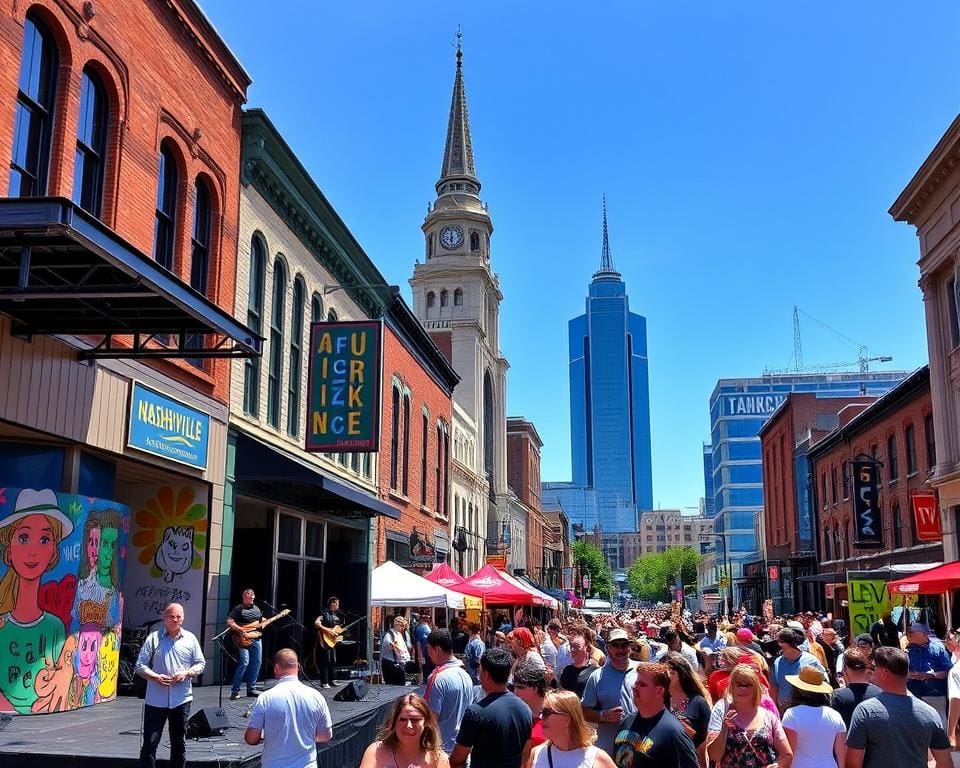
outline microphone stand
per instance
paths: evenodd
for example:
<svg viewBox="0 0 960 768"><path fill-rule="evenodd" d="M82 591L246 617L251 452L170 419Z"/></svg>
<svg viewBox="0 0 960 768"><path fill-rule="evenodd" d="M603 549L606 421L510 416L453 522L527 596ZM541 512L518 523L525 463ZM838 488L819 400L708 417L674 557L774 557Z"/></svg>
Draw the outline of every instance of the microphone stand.
<svg viewBox="0 0 960 768"><path fill-rule="evenodd" d="M294 640L298 647L300 662L298 665L300 671L307 682L311 687L320 692L320 688L314 679L309 676L303 663L302 644L301 642ZM292 624L301 630L301 637L307 632L307 628L296 617L292 611L287 618L289 624ZM276 613L275 607L267 601L262 601Z"/></svg>
<svg viewBox="0 0 960 768"><path fill-rule="evenodd" d="M223 684L226 671L226 656L236 663L239 660L227 651L224 639L231 631L229 626L220 633L214 636L211 640L217 643L221 653L220 677L218 699L218 706L222 709L222 702Z"/></svg>

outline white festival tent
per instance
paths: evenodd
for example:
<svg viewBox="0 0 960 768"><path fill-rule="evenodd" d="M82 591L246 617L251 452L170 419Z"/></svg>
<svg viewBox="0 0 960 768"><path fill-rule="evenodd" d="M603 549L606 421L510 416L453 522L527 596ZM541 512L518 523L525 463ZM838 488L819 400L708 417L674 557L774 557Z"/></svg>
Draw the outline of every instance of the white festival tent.
<svg viewBox="0 0 960 768"><path fill-rule="evenodd" d="M427 580L403 568L392 561L387 561L374 569L372 575L372 590L371 605L385 607L445 607L457 610L464 610L464 595Z"/></svg>

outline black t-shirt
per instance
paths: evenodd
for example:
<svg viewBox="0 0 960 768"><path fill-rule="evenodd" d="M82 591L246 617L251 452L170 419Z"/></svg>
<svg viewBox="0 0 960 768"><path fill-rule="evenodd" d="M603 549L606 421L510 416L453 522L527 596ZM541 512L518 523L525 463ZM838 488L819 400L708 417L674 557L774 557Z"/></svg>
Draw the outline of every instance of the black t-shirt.
<svg viewBox="0 0 960 768"><path fill-rule="evenodd" d="M879 620L872 625L870 629L870 634L874 641L875 645L900 648L898 627L895 623Z"/></svg>
<svg viewBox="0 0 960 768"><path fill-rule="evenodd" d="M698 760L694 744L677 718L666 709L654 717L644 718L639 715L629 715L621 721L615 740L613 759L618 768L698 768Z"/></svg>
<svg viewBox="0 0 960 768"><path fill-rule="evenodd" d="M325 608L320 615L321 623L325 627L332 628L341 624L341 620L338 613L327 608Z"/></svg>
<svg viewBox="0 0 960 768"><path fill-rule="evenodd" d="M598 668L594 665L589 663L582 667L577 667L572 664L567 665L562 671L560 677L560 685L563 689L575 692L579 698L582 698L588 680L593 671Z"/></svg>
<svg viewBox="0 0 960 768"><path fill-rule="evenodd" d="M687 704L682 716L696 732L692 738L695 745L699 745L704 742L707 736L709 723L711 712L711 708L702 695L696 695L688 700Z"/></svg>
<svg viewBox="0 0 960 768"><path fill-rule="evenodd" d="M228 616L231 619L237 624L242 626L262 620L262 613L259 607L255 603L248 608L241 603L234 607Z"/></svg>
<svg viewBox="0 0 960 768"><path fill-rule="evenodd" d="M881 688L871 683L853 683L833 691L831 706L840 713L847 728L849 728L853 711L862 700L875 697L881 693Z"/></svg>
<svg viewBox="0 0 960 768"><path fill-rule="evenodd" d="M455 633L451 632L453 651L456 654L463 654L469 641L469 635L458 629Z"/></svg>
<svg viewBox="0 0 960 768"><path fill-rule="evenodd" d="M512 692L491 693L477 703L470 705L464 713L456 741L458 745L472 748L470 759L471 768L520 768L523 748L530 736L532 727L532 715L527 705Z"/></svg>

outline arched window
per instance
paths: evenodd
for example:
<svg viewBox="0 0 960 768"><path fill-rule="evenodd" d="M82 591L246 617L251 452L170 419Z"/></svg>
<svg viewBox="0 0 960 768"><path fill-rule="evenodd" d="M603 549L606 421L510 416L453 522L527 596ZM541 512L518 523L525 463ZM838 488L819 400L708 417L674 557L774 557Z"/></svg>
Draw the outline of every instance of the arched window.
<svg viewBox="0 0 960 768"><path fill-rule="evenodd" d="M268 424L275 428L279 428L280 418L280 403L285 307L286 279L286 270L282 260L278 257L274 263L271 323L269 341L270 345L269 356L267 418Z"/></svg>
<svg viewBox="0 0 960 768"><path fill-rule="evenodd" d="M251 241L246 326L258 337L263 333L263 311L265 288L266 247L260 235L254 235ZM260 356L246 358L244 365L244 384L243 407L244 413L255 417L259 415L259 404L261 361Z"/></svg>
<svg viewBox="0 0 960 768"><path fill-rule="evenodd" d="M463 306L463 291L460 287L454 290L454 306Z"/></svg>
<svg viewBox="0 0 960 768"><path fill-rule="evenodd" d="M431 291L427 293L427 309L434 308L436 303L436 297L435 292Z"/></svg>
<svg viewBox="0 0 960 768"><path fill-rule="evenodd" d="M391 422L390 465L390 488L395 491L399 490L399 451L400 429L400 403L401 397L399 388L395 385L392 388L391 396L392 415Z"/></svg>
<svg viewBox="0 0 960 768"><path fill-rule="evenodd" d="M903 547L903 533L899 502L896 498L892 501L891 521L891 525L893 529L893 546L895 549Z"/></svg>
<svg viewBox="0 0 960 768"><path fill-rule="evenodd" d="M319 293L314 293L311 302L311 322L315 323L323 321L324 317L322 299Z"/></svg>
<svg viewBox="0 0 960 768"><path fill-rule="evenodd" d="M478 232L472 231L470 234L470 248L471 252L476 252L480 250L480 236Z"/></svg>
<svg viewBox="0 0 960 768"><path fill-rule="evenodd" d="M335 310L331 308L327 314L327 322L338 322L338 316Z"/></svg>
<svg viewBox="0 0 960 768"><path fill-rule="evenodd" d="M484 373L483 392L484 467L484 471L489 483L489 491L491 499L495 497L496 487L494 480L494 422L495 418L494 409L494 397L492 380L489 371Z"/></svg>
<svg viewBox="0 0 960 768"><path fill-rule="evenodd" d="M839 524L835 522L833 531L834 539L833 543L836 559L843 559L843 543L841 539Z"/></svg>
<svg viewBox="0 0 960 768"><path fill-rule="evenodd" d="M179 182L176 162L169 144L163 142L160 149L154 237L153 258L163 267L169 271L173 271L173 265L178 186Z"/></svg>
<svg viewBox="0 0 960 768"><path fill-rule="evenodd" d="M41 196L46 194L51 146L53 111L56 99L57 77L59 58L53 37L46 25L34 14L28 14L25 20L18 86L13 147L9 180L9 197Z"/></svg>
<svg viewBox="0 0 960 768"><path fill-rule="evenodd" d="M448 306L449 296L447 289L443 289L440 294L440 308Z"/></svg>
<svg viewBox="0 0 960 768"><path fill-rule="evenodd" d="M421 444L421 486L420 503L421 507L426 507L427 503L427 468L428 450L429 428L429 415L425 410L422 415Z"/></svg>
<svg viewBox="0 0 960 768"><path fill-rule="evenodd" d="M823 538L824 560L828 561L832 560L831 533L829 526L823 530Z"/></svg>
<svg viewBox="0 0 960 768"><path fill-rule="evenodd" d="M287 433L295 438L299 433L299 423L301 383L301 358L306 289L302 276L298 275L294 281L292 305L291 330L289 348L289 370L287 420Z"/></svg>
<svg viewBox="0 0 960 768"><path fill-rule="evenodd" d="M403 398L403 449L402 478L402 495L408 498L409 482L410 424L410 397L408 393L404 393Z"/></svg>
<svg viewBox="0 0 960 768"><path fill-rule="evenodd" d="M194 203L194 213L191 240L191 271L190 284L199 294L206 295L208 285L210 258L211 224L212 220L211 207L211 197L207 184L202 178L198 177L195 184Z"/></svg>
<svg viewBox="0 0 960 768"><path fill-rule="evenodd" d="M84 69L82 78L73 189L73 201L97 218L101 217L106 153L107 131L109 116L106 92L100 79L90 69Z"/></svg>

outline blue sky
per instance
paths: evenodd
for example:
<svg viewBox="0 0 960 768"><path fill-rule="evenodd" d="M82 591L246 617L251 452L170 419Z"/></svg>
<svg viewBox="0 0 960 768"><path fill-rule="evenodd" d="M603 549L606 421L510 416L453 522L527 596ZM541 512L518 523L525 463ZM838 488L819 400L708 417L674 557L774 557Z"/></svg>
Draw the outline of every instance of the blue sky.
<svg viewBox="0 0 960 768"><path fill-rule="evenodd" d="M709 437L708 398L718 378L761 374L763 367L787 367L793 359L793 304L878 353L894 355L887 368L913 369L927 360L914 230L893 222L886 212L960 109L956 48L960 3L782 2L439 3L326 3L281 0L268 6L235 0L201 0L201 5L254 80L247 105L264 108L384 275L410 296L407 281L423 251L420 227L439 172L455 64L453 43L458 24L463 28L464 69L477 169L493 221L492 262L502 287L501 345L508 360L508 413L533 420L543 439L543 480L570 479L566 321L583 312L586 287L600 260L601 196L607 194L612 255L627 284L632 310L648 317L655 501L664 508L695 505L703 494L701 442ZM856 360L856 348L801 315L804 359L807 364Z"/></svg>

